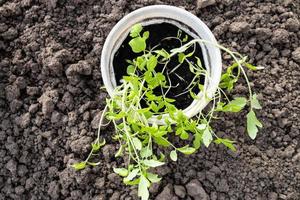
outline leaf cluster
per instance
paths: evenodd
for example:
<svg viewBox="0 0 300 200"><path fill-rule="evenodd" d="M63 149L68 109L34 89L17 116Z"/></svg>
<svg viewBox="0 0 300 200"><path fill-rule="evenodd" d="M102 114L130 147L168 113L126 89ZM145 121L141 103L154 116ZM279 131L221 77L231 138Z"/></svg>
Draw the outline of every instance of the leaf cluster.
<svg viewBox="0 0 300 200"><path fill-rule="evenodd" d="M158 175L153 173L150 169L162 166L167 162L168 158L175 162L178 160L178 155L182 154L189 155L193 153L203 145L208 148L212 143L223 145L233 151L235 151L234 141L225 138L221 138L214 132L211 122L219 112L229 112L236 113L248 107L249 111L247 115L247 131L249 136L253 139L257 136L258 128L263 127L257 118L255 113L255 109L262 109L258 101L257 95L252 93L248 79L242 67L244 65L251 70L256 70L256 67L247 63L247 58L243 57L236 53L232 52L224 47L220 46L218 47L233 56L235 62L223 73L219 87L216 93L213 97L208 97L205 86L198 82L200 76L209 77L207 70L203 67L199 58L194 55L196 43L203 43L207 44L207 42L202 40L196 40L188 41L188 35L183 36L181 29L175 37L182 45L178 48L173 49L169 52L162 48L156 47L157 48L147 49L147 40L150 36L149 31L143 31L142 24L137 24L132 27L130 34L131 39L129 43L132 51L138 55L132 60L127 60L127 75L123 77L122 84L115 88L114 95L111 99L107 99L107 111L102 113L114 125L115 133L113 137L119 144L119 148L114 157L129 157L125 167L115 167L114 172L123 177L123 182L128 185L138 185L138 195L143 200L149 199L149 188L152 183L158 182L162 179ZM196 117L189 119L182 111L174 106L175 99L167 98L167 91L173 86L170 80L169 75L177 70L183 63L187 63L190 71L194 74L195 77L185 90L178 95L189 95L196 100L201 96L192 92L194 87L198 87L202 94L213 102L211 108L208 112L201 111ZM233 89L241 74L245 75L246 82L249 87L249 99L242 97L234 97L231 101L227 96L225 90L229 92ZM96 154L106 141L100 142L100 132L98 132L98 136L96 140L92 145L92 150L88 157L85 161L74 164L73 167L78 170L85 168L88 165L98 165L99 163L90 162L91 157ZM166 74L165 68L170 61L170 58L176 56L179 64L173 69ZM170 141L170 137L179 137L187 145L177 146ZM155 115L158 119L165 121L165 125L159 125L154 122L150 124L149 119ZM169 153L158 153L154 149L154 145L158 148L169 148ZM164 65L162 72L157 70L157 65ZM154 89L159 89L163 92L159 95L154 93ZM186 53L188 48L194 48L190 53ZM162 114L167 114L168 118L162 118ZM196 59L196 63L191 61L192 56ZM145 105L140 105L143 100Z"/></svg>

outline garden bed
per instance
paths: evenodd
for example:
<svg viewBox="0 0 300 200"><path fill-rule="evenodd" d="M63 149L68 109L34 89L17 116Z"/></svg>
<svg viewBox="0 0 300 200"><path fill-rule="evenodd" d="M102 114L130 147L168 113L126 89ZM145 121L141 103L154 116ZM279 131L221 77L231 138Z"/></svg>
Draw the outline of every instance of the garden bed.
<svg viewBox="0 0 300 200"><path fill-rule="evenodd" d="M0 199L137 199L137 191L132 187L124 186L121 179L113 171L113 167L123 162L113 156L119 146L110 138L114 131L112 126L104 127L102 133L108 142L102 149L99 157L101 164L95 168L88 167L78 173L69 165L86 157L90 150L90 143L95 139L100 116L105 104L106 92L99 89L103 86L100 70L100 57L103 44L110 30L124 15L143 6L162 3L183 7L195 14L209 26L220 44L249 56L253 64L264 66L266 70L247 73L253 84L253 89L261 101L263 108L256 113L264 125L253 142L246 133L245 122L246 112L232 115L224 114L213 126L218 134L236 140L237 153L220 146L212 144L209 149L202 147L197 154L179 157L177 162L171 162L155 171L164 179L158 184L154 184L150 189L152 199L300 199L300 126L299 87L300 44L299 25L300 5L294 1L271 1L263 3L259 1L218 1L205 8L200 8L192 1L118 1L86 1L82 0L62 1L40 1L23 0L21 1L0 1L0 158ZM243 80L239 80L236 95L246 95L248 91Z"/></svg>

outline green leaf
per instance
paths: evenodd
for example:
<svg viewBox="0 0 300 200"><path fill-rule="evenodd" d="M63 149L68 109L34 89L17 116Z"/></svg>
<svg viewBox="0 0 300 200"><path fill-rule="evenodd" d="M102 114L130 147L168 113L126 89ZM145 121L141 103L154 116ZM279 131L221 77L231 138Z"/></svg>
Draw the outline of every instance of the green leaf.
<svg viewBox="0 0 300 200"><path fill-rule="evenodd" d="M243 97L237 97L235 98L233 99L235 100L230 101L230 105L231 104L235 105L239 107L244 107L246 105L247 101L247 99Z"/></svg>
<svg viewBox="0 0 300 200"><path fill-rule="evenodd" d="M78 162L80 163L75 163L72 165L71 166L76 170L80 170L85 168L86 166L86 162Z"/></svg>
<svg viewBox="0 0 300 200"><path fill-rule="evenodd" d="M156 183L160 181L161 180L160 176L159 178L157 174L149 173L148 171L147 175L148 181L149 179L152 183Z"/></svg>
<svg viewBox="0 0 300 200"><path fill-rule="evenodd" d="M200 84L198 84L198 88L201 89L199 90L203 92L204 90L204 85Z"/></svg>
<svg viewBox="0 0 300 200"><path fill-rule="evenodd" d="M206 147L208 147L212 140L213 140L212 135L208 127L204 130L202 137L203 142Z"/></svg>
<svg viewBox="0 0 300 200"><path fill-rule="evenodd" d="M229 69L231 69L230 67L228 68L226 73L222 74L221 79L219 86L219 87L229 90L227 91L231 91L232 90L234 85L237 81L238 80L235 76L231 75L231 72ZM237 64L236 66L238 66ZM230 72L228 72L229 70Z"/></svg>
<svg viewBox="0 0 300 200"><path fill-rule="evenodd" d="M186 55L185 54L185 58L191 57L194 53L195 52L191 52Z"/></svg>
<svg viewBox="0 0 300 200"><path fill-rule="evenodd" d="M192 90L189 90L190 96L194 99L199 99L200 97L195 94Z"/></svg>
<svg viewBox="0 0 300 200"><path fill-rule="evenodd" d="M198 67L202 69L203 67L202 68L202 63L199 57L195 56L196 58Z"/></svg>
<svg viewBox="0 0 300 200"><path fill-rule="evenodd" d="M121 156L121 155L123 151L123 147L122 144L115 155L115 157L117 157Z"/></svg>
<svg viewBox="0 0 300 200"><path fill-rule="evenodd" d="M128 175L128 170L125 168L113 168L113 171L117 174L123 177L129 176Z"/></svg>
<svg viewBox="0 0 300 200"><path fill-rule="evenodd" d="M176 161L177 161L177 154L176 150L172 150L170 153L170 156L171 160Z"/></svg>
<svg viewBox="0 0 300 200"><path fill-rule="evenodd" d="M129 64L134 65L133 61L132 61L128 59L124 60Z"/></svg>
<svg viewBox="0 0 300 200"><path fill-rule="evenodd" d="M248 135L249 135L251 139L255 139L257 135L258 129L257 127L262 127L262 125L258 119L257 118L254 111L252 109L247 115L247 129Z"/></svg>
<svg viewBox="0 0 300 200"><path fill-rule="evenodd" d="M150 105L150 108L156 113L159 111L159 107L157 105L153 100Z"/></svg>
<svg viewBox="0 0 300 200"><path fill-rule="evenodd" d="M147 119L151 118L153 115L154 114L150 111L148 111L144 113L144 115L146 118Z"/></svg>
<svg viewBox="0 0 300 200"><path fill-rule="evenodd" d="M129 43L129 44L131 47L133 52L135 53L139 53L145 50L146 48L146 43L145 39L140 37L135 37L137 38L133 38Z"/></svg>
<svg viewBox="0 0 300 200"><path fill-rule="evenodd" d="M138 123L131 123L131 127L134 133L135 132L139 132L140 131L140 127Z"/></svg>
<svg viewBox="0 0 300 200"><path fill-rule="evenodd" d="M188 63L189 65L189 69L192 73L196 74L198 72L195 72L195 68L193 64L192 63Z"/></svg>
<svg viewBox="0 0 300 200"><path fill-rule="evenodd" d="M179 148L177 148L177 150L184 154L189 155L195 152L196 149L192 147L189 147L187 144L186 146Z"/></svg>
<svg viewBox="0 0 300 200"><path fill-rule="evenodd" d="M144 160L143 163L147 166L152 167L156 167L161 166L165 164L166 163L158 161L153 159L152 159L150 160Z"/></svg>
<svg viewBox="0 0 300 200"><path fill-rule="evenodd" d="M167 141L168 140L162 137L153 137L154 140L156 144L157 144L164 147L169 147L170 145L171 144Z"/></svg>
<svg viewBox="0 0 300 200"><path fill-rule="evenodd" d="M140 56L136 58L135 65L137 65L137 66L140 70L144 70L145 64L146 66L146 61L143 56Z"/></svg>
<svg viewBox="0 0 300 200"><path fill-rule="evenodd" d="M166 102L170 102L171 103L176 101L177 100L165 97L164 99Z"/></svg>
<svg viewBox="0 0 300 200"><path fill-rule="evenodd" d="M244 63L244 64L248 69L253 70L257 70L257 67L249 63Z"/></svg>
<svg viewBox="0 0 300 200"><path fill-rule="evenodd" d="M145 31L143 34L143 37L145 40L149 38L149 31Z"/></svg>
<svg viewBox="0 0 300 200"><path fill-rule="evenodd" d="M188 35L185 35L185 36L182 41L182 42L186 42L188 39Z"/></svg>
<svg viewBox="0 0 300 200"><path fill-rule="evenodd" d="M154 77L158 82L164 82L166 78L165 77L161 72L159 72L155 74L157 75Z"/></svg>
<svg viewBox="0 0 300 200"><path fill-rule="evenodd" d="M165 159L165 155L164 154L160 152L160 156L159 154L160 158L157 160L163 162Z"/></svg>
<svg viewBox="0 0 300 200"><path fill-rule="evenodd" d="M122 111L118 113L109 113L107 117L109 120L118 120L126 116L126 113L123 111Z"/></svg>
<svg viewBox="0 0 300 200"><path fill-rule="evenodd" d="M151 149L147 147L146 147L142 148L142 149L140 153L142 158L146 158L150 157L153 153Z"/></svg>
<svg viewBox="0 0 300 200"><path fill-rule="evenodd" d="M188 133L185 129L185 127L179 127L178 129L177 127L176 134L177 135L179 135L182 140L187 140L189 138L189 134Z"/></svg>
<svg viewBox="0 0 300 200"><path fill-rule="evenodd" d="M104 138L103 141L100 143L97 139L97 142L93 143L92 144L92 150L93 152L97 152L100 148L106 144L106 140Z"/></svg>
<svg viewBox="0 0 300 200"><path fill-rule="evenodd" d="M128 176L124 178L124 183L126 183L134 179L137 175L139 171L139 169L134 169L130 172L129 172Z"/></svg>
<svg viewBox="0 0 300 200"><path fill-rule="evenodd" d="M223 106L226 104L223 102L218 102L217 105L216 109L214 110L218 111L222 111L223 110Z"/></svg>
<svg viewBox="0 0 300 200"><path fill-rule="evenodd" d="M216 111L231 112L238 112L242 110L246 104L247 103L247 99L243 97L235 97L237 98L233 98L235 99L231 101L227 104L220 110L217 110L218 108L218 106L216 110Z"/></svg>
<svg viewBox="0 0 300 200"><path fill-rule="evenodd" d="M136 137L132 138L133 143L135 147L137 150L141 150L142 148L142 144L140 140Z"/></svg>
<svg viewBox="0 0 300 200"><path fill-rule="evenodd" d="M234 75L232 73L235 68L239 67L239 64L242 64L244 62L245 58L242 59L244 60L239 60L238 62L234 62L232 65L227 68L226 73L227 74L231 76L232 75Z"/></svg>
<svg viewBox="0 0 300 200"><path fill-rule="evenodd" d="M140 180L140 178L137 178L131 181L125 179L127 178L124 178L123 180L123 182L127 185L132 185L130 186L137 185L138 185Z"/></svg>
<svg viewBox="0 0 300 200"><path fill-rule="evenodd" d="M178 61L179 63L183 63L185 59L185 54L183 53L179 53L178 56Z"/></svg>
<svg viewBox="0 0 300 200"><path fill-rule="evenodd" d="M150 185L150 183L144 175L141 175L138 187L138 196L141 197L141 200L148 200L149 198L149 193L148 188Z"/></svg>
<svg viewBox="0 0 300 200"><path fill-rule="evenodd" d="M162 135L158 134L158 126L155 124L151 125L153 126L144 126L142 127L142 131L145 132L149 133L155 137L158 137Z"/></svg>
<svg viewBox="0 0 300 200"><path fill-rule="evenodd" d="M149 71L153 71L157 65L157 58L155 56L151 55L147 63L147 68Z"/></svg>
<svg viewBox="0 0 300 200"><path fill-rule="evenodd" d="M262 108L258 100L257 101L257 96L258 95L254 94L251 99L251 107L255 109L261 109Z"/></svg>
<svg viewBox="0 0 300 200"><path fill-rule="evenodd" d="M135 72L135 67L133 65L129 65L127 68L127 74L129 75L133 75Z"/></svg>
<svg viewBox="0 0 300 200"><path fill-rule="evenodd" d="M228 148L233 151L236 151L236 149L234 145L232 144L235 142L228 139L217 138L214 142L217 144L222 144L226 146Z"/></svg>
<svg viewBox="0 0 300 200"><path fill-rule="evenodd" d="M143 114L149 111L151 109L148 107L146 108L142 108L137 110L137 111L139 114Z"/></svg>
<svg viewBox="0 0 300 200"><path fill-rule="evenodd" d="M134 24L136 25L132 26L130 33L130 36L134 38L135 37L139 36L139 35L143 28L141 24Z"/></svg>
<svg viewBox="0 0 300 200"><path fill-rule="evenodd" d="M202 137L202 135L198 132L196 132L194 136L194 139L193 144L195 149L199 149L201 145Z"/></svg>
<svg viewBox="0 0 300 200"><path fill-rule="evenodd" d="M185 130L182 130L181 135L180 133L180 138L183 140L187 140L189 137L188 131L187 133Z"/></svg>

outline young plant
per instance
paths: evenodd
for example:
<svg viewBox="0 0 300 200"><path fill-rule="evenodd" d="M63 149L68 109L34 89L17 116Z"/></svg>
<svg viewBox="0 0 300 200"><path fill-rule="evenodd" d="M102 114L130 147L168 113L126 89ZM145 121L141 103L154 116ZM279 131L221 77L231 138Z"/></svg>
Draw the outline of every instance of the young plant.
<svg viewBox="0 0 300 200"><path fill-rule="evenodd" d="M220 138L214 131L211 125L211 121L216 118L218 112L239 112L249 104L249 111L247 115L247 133L253 140L262 126L256 116L255 109L262 109L257 99L257 95L252 93L251 87L243 66L251 70L260 69L246 62L247 58L220 45L200 39L194 39L188 42L188 36L182 36L181 29L174 38L180 42L181 46L170 51L165 50L158 45L151 49L147 49L147 40L151 34L147 31L143 31L141 24L137 24L132 27L130 34L131 39L129 43L132 51L138 55L132 60L128 60L127 75L123 77L122 84L116 87L113 96L105 101L107 103L100 120L97 139L92 145L92 149L86 160L72 165L77 170L83 169L88 165L94 166L100 164L90 161L105 143L104 139L101 143L100 130L105 116L115 126L115 134L112 138L119 142L119 149L114 156L126 158L125 167L115 167L113 171L123 177L123 182L128 185L138 185L138 195L143 200L149 199L149 188L152 183L160 182L161 178L149 170L166 164L167 156L176 163L178 154L192 154L203 145L208 148L211 143L222 144L235 152L234 141L224 138ZM187 63L190 71L194 74L194 78L184 91L180 91L176 96L189 95L196 100L199 96L192 91L197 87L211 102L211 107L207 112L201 111L196 117L188 118L181 110L176 108L174 104L175 100L167 97L169 90L175 87L171 82L170 75L181 67L183 63ZM227 53L232 57L234 62L222 75L219 87L213 96L209 97L205 88L199 81L201 76L209 78L207 70L201 64L200 58L194 55L197 43L202 43L206 45L214 45ZM224 90L230 92L242 73L249 89L249 97L235 97L232 101L228 98ZM179 137L186 145L178 146L169 141L171 137ZM172 58L177 58L178 62L175 68L168 70L167 66ZM170 153L166 155L162 153L157 154L156 148L168 148ZM154 121L149 121L155 115L158 119L163 120L164 124L158 124ZM155 70L159 64L165 67L160 71ZM162 91L160 95L155 94L154 89ZM193 138L192 143L188 143L188 138ZM169 117L161 117L165 113ZM198 62L192 62L192 58Z"/></svg>

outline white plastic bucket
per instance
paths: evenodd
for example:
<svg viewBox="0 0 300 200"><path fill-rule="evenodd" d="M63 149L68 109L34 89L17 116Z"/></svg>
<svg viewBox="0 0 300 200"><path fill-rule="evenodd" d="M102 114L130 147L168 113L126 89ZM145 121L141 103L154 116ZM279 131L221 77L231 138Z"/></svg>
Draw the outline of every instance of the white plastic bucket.
<svg viewBox="0 0 300 200"><path fill-rule="evenodd" d="M177 26L179 28L186 32L194 38L200 38L208 41L217 44L216 40L209 28L197 17L186 10L172 6L164 5L155 5L141 8L134 11L122 18L113 28L109 34L104 44L101 57L101 71L104 84L110 96L113 96L114 90L116 83L113 65L113 59L116 52L130 32L132 26L138 23L145 25L167 22ZM204 87L209 98L214 96L220 80L222 68L221 54L220 50L216 46L209 44L205 45L201 43L202 52L205 66L208 72L208 77L205 78ZM201 92L196 96L200 97L192 102L190 106L183 110L185 115L190 118L199 113L209 102L208 98ZM156 115L149 119L150 123L164 124L164 119L169 116L165 113L159 121Z"/></svg>

